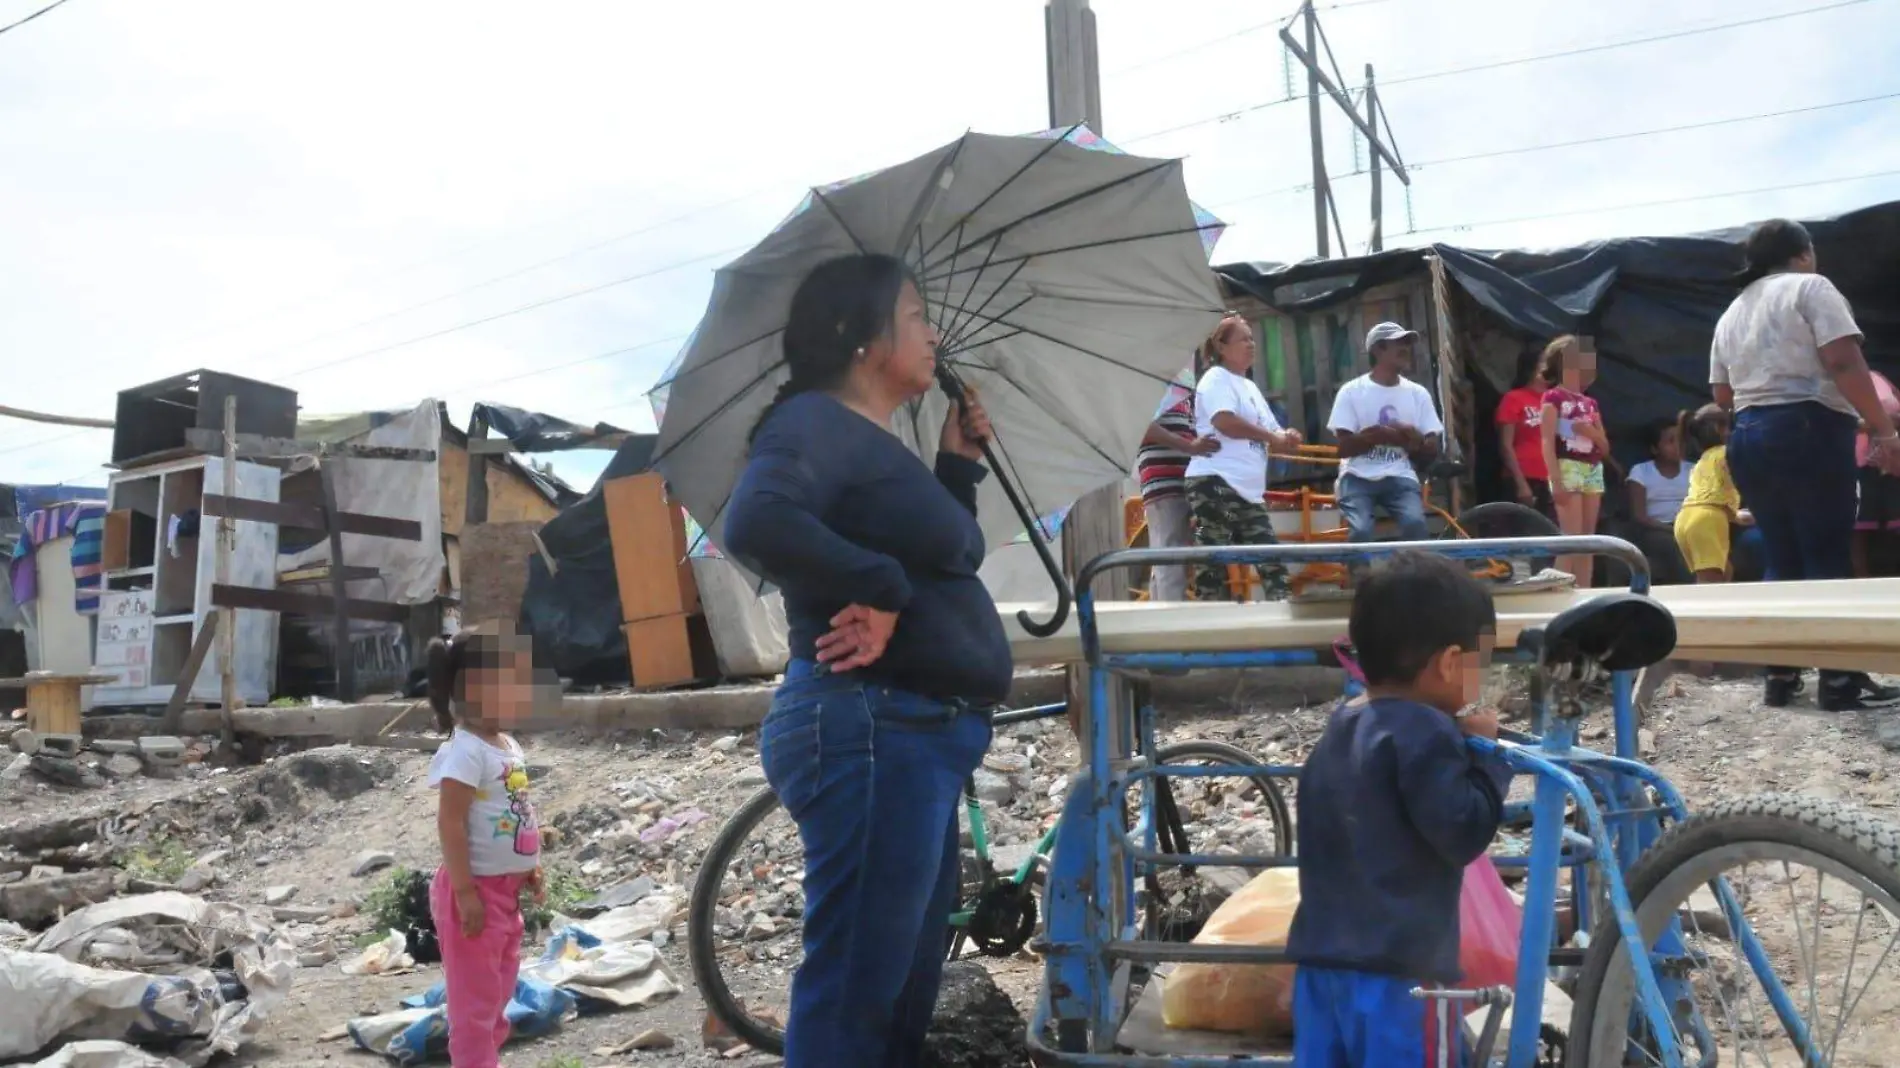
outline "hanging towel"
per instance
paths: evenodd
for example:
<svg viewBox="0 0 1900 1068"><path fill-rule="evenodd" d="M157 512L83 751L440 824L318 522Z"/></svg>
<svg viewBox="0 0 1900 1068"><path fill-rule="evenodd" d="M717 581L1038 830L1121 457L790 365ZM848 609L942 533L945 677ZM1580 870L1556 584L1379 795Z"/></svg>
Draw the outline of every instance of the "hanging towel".
<svg viewBox="0 0 1900 1068"><path fill-rule="evenodd" d="M9 580L16 604L27 604L37 599L37 581L34 556L39 546L69 535L74 537L71 564L74 570L76 588L75 607L81 612L96 612L103 574L102 557L105 504L97 502L67 502L36 510L22 519L22 530L9 564Z"/></svg>

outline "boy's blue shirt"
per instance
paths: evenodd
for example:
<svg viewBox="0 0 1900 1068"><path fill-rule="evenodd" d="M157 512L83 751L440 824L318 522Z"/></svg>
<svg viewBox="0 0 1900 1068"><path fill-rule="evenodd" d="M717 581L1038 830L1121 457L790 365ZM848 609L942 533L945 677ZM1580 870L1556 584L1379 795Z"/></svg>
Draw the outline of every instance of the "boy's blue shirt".
<svg viewBox="0 0 1900 1068"><path fill-rule="evenodd" d="M1298 778L1296 827L1301 901L1289 934L1288 954L1301 964L1410 978L1423 982L1454 983L1460 979L1458 910L1464 869L1486 851L1498 831L1511 773L1501 761L1477 756L1449 715L1419 703L1387 697L1336 709Z"/></svg>

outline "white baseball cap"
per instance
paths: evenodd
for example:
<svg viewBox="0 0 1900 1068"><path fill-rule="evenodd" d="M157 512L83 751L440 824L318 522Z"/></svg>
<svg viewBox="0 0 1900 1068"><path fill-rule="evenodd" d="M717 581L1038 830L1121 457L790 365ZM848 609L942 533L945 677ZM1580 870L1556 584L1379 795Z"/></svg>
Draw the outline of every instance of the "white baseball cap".
<svg viewBox="0 0 1900 1068"><path fill-rule="evenodd" d="M1382 342L1401 340L1417 340L1419 333L1392 322L1381 322L1370 329L1367 335L1365 346L1368 353L1376 345Z"/></svg>

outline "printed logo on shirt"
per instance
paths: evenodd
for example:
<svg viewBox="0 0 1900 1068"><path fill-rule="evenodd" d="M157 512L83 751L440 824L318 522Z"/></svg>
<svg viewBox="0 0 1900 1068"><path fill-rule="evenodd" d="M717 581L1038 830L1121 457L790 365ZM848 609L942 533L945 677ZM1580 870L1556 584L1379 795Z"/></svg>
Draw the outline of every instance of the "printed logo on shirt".
<svg viewBox="0 0 1900 1068"><path fill-rule="evenodd" d="M1378 464L1398 463L1406 461L1407 453L1403 448L1389 445L1380 445L1374 447L1365 454L1371 462ZM1379 409L1377 418L1379 426L1390 426L1400 422L1397 405L1387 404Z"/></svg>
<svg viewBox="0 0 1900 1068"><path fill-rule="evenodd" d="M515 854L523 856L536 856L541 852L538 824L529 795L530 778L524 766L510 761L501 779L509 801L508 808L493 818L493 838L512 838Z"/></svg>

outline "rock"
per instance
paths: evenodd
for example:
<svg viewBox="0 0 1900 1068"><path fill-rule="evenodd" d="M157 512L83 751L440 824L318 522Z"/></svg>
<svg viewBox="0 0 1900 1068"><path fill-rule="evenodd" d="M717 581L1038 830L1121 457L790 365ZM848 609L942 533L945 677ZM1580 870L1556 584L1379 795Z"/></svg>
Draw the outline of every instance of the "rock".
<svg viewBox="0 0 1900 1068"><path fill-rule="evenodd" d="M971 961L958 961L945 965L939 996L921 1065L925 1068L1027 1068L1029 1063L1024 1046L1026 1020L981 964Z"/></svg>
<svg viewBox="0 0 1900 1068"><path fill-rule="evenodd" d="M266 905L273 907L287 904L297 893L299 888L294 885L280 885L266 888L263 897Z"/></svg>
<svg viewBox="0 0 1900 1068"><path fill-rule="evenodd" d="M121 739L112 739L98 738L89 742L88 747L98 753L109 755L117 755L122 754L129 755L136 754L139 745L135 740Z"/></svg>
<svg viewBox="0 0 1900 1068"><path fill-rule="evenodd" d="M1877 740L1882 747L1890 752L1900 752L1900 720L1892 717L1884 717L1877 721L1875 733Z"/></svg>
<svg viewBox="0 0 1900 1068"><path fill-rule="evenodd" d="M649 896L656 889L653 879L644 875L630 881L621 883L601 892L580 906L580 911L591 911L598 912L633 905Z"/></svg>
<svg viewBox="0 0 1900 1068"><path fill-rule="evenodd" d="M634 1038L615 1046L602 1048L596 1051L601 1056L619 1056L629 1052L673 1049L677 1042L669 1035L657 1029L648 1029L637 1034Z"/></svg>
<svg viewBox="0 0 1900 1068"><path fill-rule="evenodd" d="M104 764L104 769L110 777L118 779L130 778L142 774L145 765L135 756L120 753L108 756Z"/></svg>
<svg viewBox="0 0 1900 1068"><path fill-rule="evenodd" d="M979 767L973 774L976 796L981 801L993 804L1007 804L1015 797L1015 788L1009 779Z"/></svg>
<svg viewBox="0 0 1900 1068"><path fill-rule="evenodd" d="M214 866L224 861L230 855L228 849L213 849L196 858L194 863L207 866Z"/></svg>
<svg viewBox="0 0 1900 1068"><path fill-rule="evenodd" d="M42 739L42 749L29 758L32 770L50 782L71 787L88 789L97 788L103 785L103 780L98 773L72 759L53 755L45 746L46 739Z"/></svg>
<svg viewBox="0 0 1900 1068"><path fill-rule="evenodd" d="M394 777L395 767L392 759L381 754L368 758L348 746L311 750L297 754L286 761L286 771L304 786L321 791L337 802L361 795Z"/></svg>
<svg viewBox="0 0 1900 1068"><path fill-rule="evenodd" d="M1639 755L1646 760L1653 758L1657 752L1657 738L1655 732L1647 728L1642 728L1638 730Z"/></svg>
<svg viewBox="0 0 1900 1068"><path fill-rule="evenodd" d="M27 874L27 878L35 880L55 878L66 874L65 869L52 865L33 865Z"/></svg>
<svg viewBox="0 0 1900 1068"><path fill-rule="evenodd" d="M710 745L711 749L717 752L726 753L734 752L740 744L740 738L736 735L727 735L714 740Z"/></svg>
<svg viewBox="0 0 1900 1068"><path fill-rule="evenodd" d="M16 751L23 755L30 756L38 752L40 747L38 733L30 729L23 728L14 732L11 738L11 744Z"/></svg>
<svg viewBox="0 0 1900 1068"><path fill-rule="evenodd" d="M80 908L107 900L115 894L115 872L111 869L94 869L45 879L28 880L0 888L0 917L29 927L37 927Z"/></svg>
<svg viewBox="0 0 1900 1068"><path fill-rule="evenodd" d="M178 879L176 885L178 890L187 893L198 893L214 885L218 880L218 875L215 869L203 864L193 864Z"/></svg>
<svg viewBox="0 0 1900 1068"><path fill-rule="evenodd" d="M8 763L4 769L0 769L0 783L18 782L23 778L32 765L32 760L30 756L23 754L18 754Z"/></svg>
<svg viewBox="0 0 1900 1068"><path fill-rule="evenodd" d="M368 850L358 855L352 863L351 873L353 877L362 877L393 866L396 862L393 854L384 851Z"/></svg>

